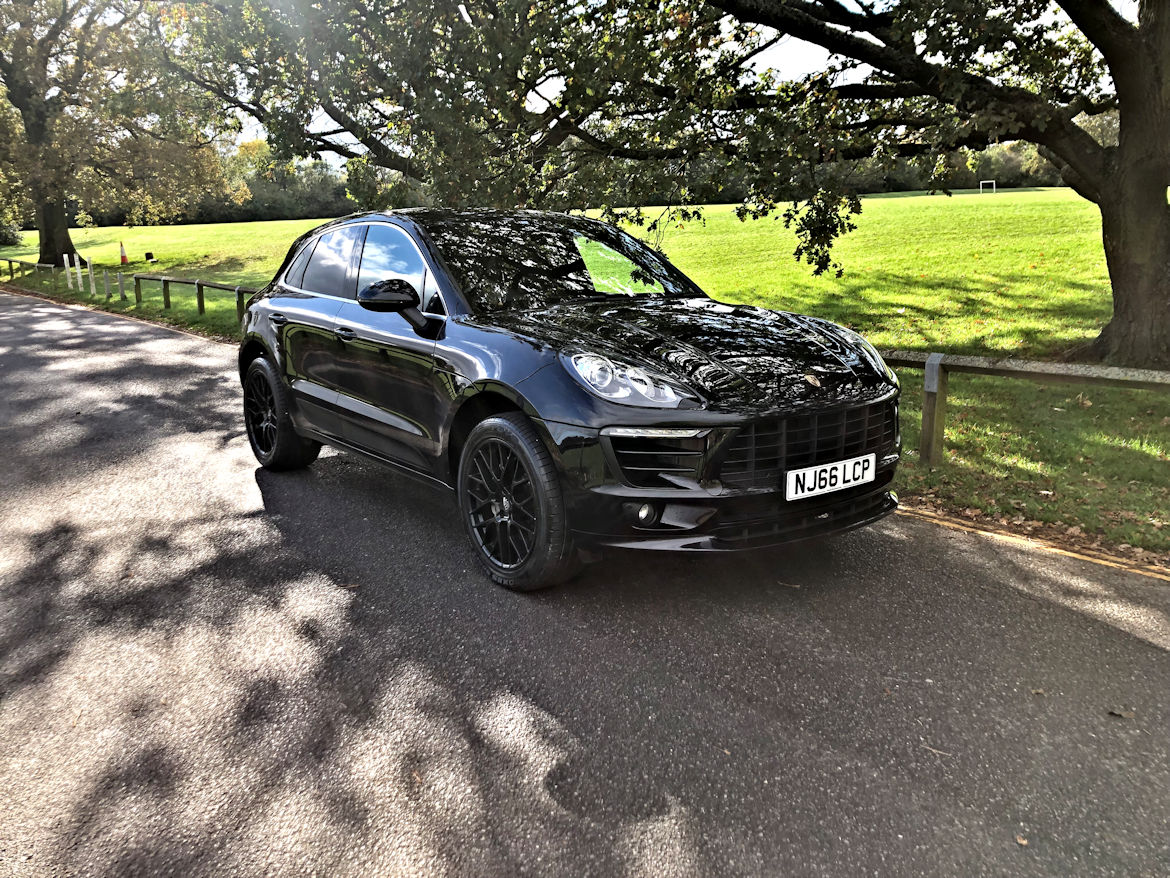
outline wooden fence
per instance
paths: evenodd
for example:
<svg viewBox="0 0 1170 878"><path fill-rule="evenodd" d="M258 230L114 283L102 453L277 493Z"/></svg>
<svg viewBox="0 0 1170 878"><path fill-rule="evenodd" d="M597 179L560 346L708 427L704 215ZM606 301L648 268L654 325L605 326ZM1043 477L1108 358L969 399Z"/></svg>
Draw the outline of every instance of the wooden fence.
<svg viewBox="0 0 1170 878"><path fill-rule="evenodd" d="M910 351L890 351L882 354L887 363L894 367L920 368L924 370L921 437L919 448L920 461L929 466L942 461L944 450L945 419L949 373L956 372L1028 379L1039 382L1074 383L1154 390L1170 391L1170 372L1095 365L1044 362L1005 358L993 358Z"/></svg>
<svg viewBox="0 0 1170 878"><path fill-rule="evenodd" d="M1076 383L1166 391L1170 391L1170 372L1081 364L1040 362L1007 358L993 358L897 350L883 353L886 362L892 366L924 370L921 438L919 449L920 461L929 466L943 460L948 381L950 372L982 374L1044 382ZM162 283L163 308L171 308L171 284L195 287L198 312L204 314L206 288L235 293L237 318L242 320L247 298L257 291L248 288L198 280L151 274L132 274L135 304L142 304L142 281ZM82 291L86 275L78 264L68 269L7 259L9 280L15 280L17 266L21 274L51 271L53 290L58 291L61 273L66 273L66 283L72 287L73 280L67 273L74 270L78 290ZM109 270L102 269L105 300L110 301L112 295ZM87 271L90 297L97 296L94 268L91 264ZM116 281L121 301L128 301L125 291L123 274L118 272Z"/></svg>
<svg viewBox="0 0 1170 878"><path fill-rule="evenodd" d="M133 292L136 306L143 304L143 281L161 283L164 309L171 309L171 285L184 285L194 287L198 314L204 314L206 305L205 291L209 289L234 292L237 318L242 320L247 298L257 291L252 288L223 284L215 282L145 273L126 274L101 268L101 283L106 302L111 301L113 294L112 278L116 285L120 301L127 301L126 278L133 282ZM49 273L52 291L59 292L63 283L67 289L85 292L87 281L89 296L93 298L99 295L95 266L89 264L84 270L80 264L65 267L5 259L9 281L34 275L40 281L45 273Z"/></svg>

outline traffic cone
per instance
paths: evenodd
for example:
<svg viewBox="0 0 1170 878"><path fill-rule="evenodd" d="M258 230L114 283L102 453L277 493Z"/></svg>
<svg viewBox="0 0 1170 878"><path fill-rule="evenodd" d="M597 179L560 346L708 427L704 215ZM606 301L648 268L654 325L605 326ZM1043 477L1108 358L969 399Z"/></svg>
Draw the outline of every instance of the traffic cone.
<svg viewBox="0 0 1170 878"><path fill-rule="evenodd" d="M124 244L120 241L120 258L121 264L125 265L128 264L128 259Z"/></svg>

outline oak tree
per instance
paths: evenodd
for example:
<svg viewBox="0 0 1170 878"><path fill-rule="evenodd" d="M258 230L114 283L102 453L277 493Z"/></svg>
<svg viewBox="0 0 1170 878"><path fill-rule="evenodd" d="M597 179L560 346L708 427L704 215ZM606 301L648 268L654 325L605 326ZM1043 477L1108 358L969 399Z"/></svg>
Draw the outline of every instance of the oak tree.
<svg viewBox="0 0 1170 878"><path fill-rule="evenodd" d="M673 186L671 204L686 217L698 209L682 182L698 167L736 177L745 217L777 212L798 232L798 254L819 272L834 267L830 248L860 208L852 178L857 162L933 161L955 150L1014 140L1033 142L1074 190L1100 207L1115 312L1093 347L1094 354L1120 363L1170 366L1170 137L1170 6L1157 0L1115 5L1105 0L663 0L651 3L538 0L469 0L456 6L411 0L341 0L326 4L297 0L271 6L251 0L192 6L190 39L204 50L183 57L177 44L167 57L183 76L264 123L274 144L295 154L328 150L362 162L361 179L368 184L373 167L397 181L421 181L435 202L565 207L631 205ZM832 54L824 70L786 82L760 60L788 35L819 45ZM1116 121L1116 139L1100 137L1102 117Z"/></svg>
<svg viewBox="0 0 1170 878"><path fill-rule="evenodd" d="M224 117L218 102L167 72L157 50L159 28L174 26L167 6L119 0L8 0L0 6L0 115L16 120L5 144L0 144L0 167L7 178L18 181L34 208L42 263L62 265L65 255L75 253L67 222L67 201L101 210L116 204L140 222L169 218L192 194L223 183L216 151L210 147L218 132L235 121Z"/></svg>

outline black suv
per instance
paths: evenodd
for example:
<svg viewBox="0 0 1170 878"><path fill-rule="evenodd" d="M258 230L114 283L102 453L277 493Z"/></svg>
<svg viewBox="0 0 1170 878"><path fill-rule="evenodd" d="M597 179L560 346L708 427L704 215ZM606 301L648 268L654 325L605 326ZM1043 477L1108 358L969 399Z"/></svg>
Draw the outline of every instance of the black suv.
<svg viewBox="0 0 1170 878"><path fill-rule="evenodd" d="M563 580L575 570L582 550L599 545L678 550L724 550L757 547L845 530L876 521L898 506L889 488L899 457L898 380L870 344L852 331L821 319L714 301L659 253L613 226L583 218L538 212L419 209L348 217L322 226L296 240L277 276L248 303L239 358L247 433L259 463L272 470L300 468L314 461L323 443L356 452L456 492L460 514L477 555L493 581L524 591Z"/></svg>

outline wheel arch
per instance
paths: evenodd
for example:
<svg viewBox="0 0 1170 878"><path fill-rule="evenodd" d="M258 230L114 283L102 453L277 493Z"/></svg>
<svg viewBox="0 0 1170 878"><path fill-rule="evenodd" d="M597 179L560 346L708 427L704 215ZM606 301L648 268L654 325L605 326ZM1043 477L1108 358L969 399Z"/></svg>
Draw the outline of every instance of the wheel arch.
<svg viewBox="0 0 1170 878"><path fill-rule="evenodd" d="M268 346L263 342L259 336L254 335L244 340L240 347L238 357L238 372L242 381L249 364L259 357L268 356L275 361L271 356Z"/></svg>
<svg viewBox="0 0 1170 878"><path fill-rule="evenodd" d="M477 424L490 417L507 412L518 412L531 416L531 409L523 399L505 392L504 388L493 385L481 388L467 396L455 410L447 430L447 439L444 457L446 468L446 480L454 486L462 450L468 436Z"/></svg>

